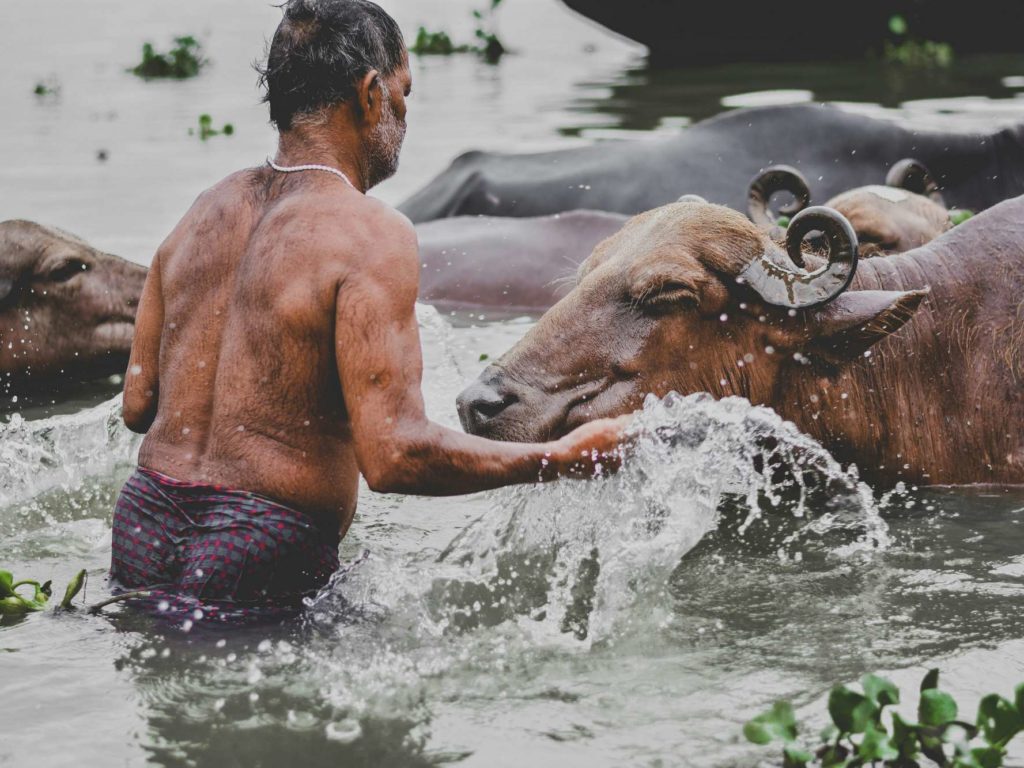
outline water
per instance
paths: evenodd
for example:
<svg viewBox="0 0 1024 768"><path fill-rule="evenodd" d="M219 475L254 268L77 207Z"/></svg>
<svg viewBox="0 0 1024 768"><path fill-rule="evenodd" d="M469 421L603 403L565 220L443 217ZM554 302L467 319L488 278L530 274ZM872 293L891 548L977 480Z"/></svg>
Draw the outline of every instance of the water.
<svg viewBox="0 0 1024 768"><path fill-rule="evenodd" d="M779 697L790 697L814 719L831 684L881 670L911 689L925 667L938 665L969 714L980 696L1024 679L1024 489L872 489L772 413L737 400L716 403L697 397L647 403L635 454L616 479L527 487L453 499L361 494L360 514L342 548L343 560L361 562L323 592L300 621L271 629L222 632L160 630L132 615L35 615L0 628L0 765L345 765L590 766L749 765L761 754L741 742L741 723ZM12 5L0 36L6 158L0 177L0 218L22 216L61 226L143 264L199 190L237 167L258 162L274 146L250 67L278 16L271 6L211 0L157 4L98 2ZM1024 117L1024 57L965 59L948 73L909 77L874 65L736 66L655 74L644 69L640 50L577 21L551 0L510 0L501 17L501 36L519 53L492 70L466 58L415 61L413 110L401 173L376 193L396 203L468 147L521 151L676 130L727 107L779 99L834 99L865 112L966 129ZM139 444L119 423L117 403L103 387L73 404L27 409L0 428L0 565L62 586L81 566L89 570L88 601L102 599L110 547L110 510ZM428 412L455 427L454 395L479 372L481 353L495 358L530 328L531 319L448 316L420 307ZM145 38L160 43L188 31L200 34L214 63L195 81L143 84L125 73ZM420 21L468 35L467 2L386 2L410 34ZM186 132L202 111L236 125L236 136L201 143ZM39 99L30 92L36 80L52 75L61 83L60 95Z"/></svg>

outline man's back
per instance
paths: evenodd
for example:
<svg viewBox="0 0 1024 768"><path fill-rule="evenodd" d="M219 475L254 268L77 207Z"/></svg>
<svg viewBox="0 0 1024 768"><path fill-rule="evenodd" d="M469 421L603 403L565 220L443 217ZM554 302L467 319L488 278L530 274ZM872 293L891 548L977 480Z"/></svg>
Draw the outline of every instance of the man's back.
<svg viewBox="0 0 1024 768"><path fill-rule="evenodd" d="M153 268L158 269L164 314L159 353L159 408L139 455L141 464L174 477L185 477L250 490L317 514L338 514L346 525L354 511L357 476L335 359L335 303L344 272L345 241L335 236L367 201L340 180L325 175L311 192L309 178L301 187L296 180L263 169L235 174L202 195L161 249ZM322 238L329 238L338 257L323 259ZM332 209L330 218L316 215L325 207Z"/></svg>
<svg viewBox="0 0 1024 768"><path fill-rule="evenodd" d="M362 193L396 172L404 133L411 78L402 32L392 18L369 0L287 0L262 73L279 140L274 162L233 175L201 196L157 252L141 298L124 392L123 416L127 427L146 434L137 469L124 484L114 511L111 580L120 588L145 591L152 610L186 619L269 607L294 610L325 584L338 563L338 540L353 519L360 473L373 491L451 495L581 473L612 464L624 423L598 421L545 445L497 443L443 428L427 419L421 390L422 360L415 310L419 269L415 231L405 217Z"/></svg>

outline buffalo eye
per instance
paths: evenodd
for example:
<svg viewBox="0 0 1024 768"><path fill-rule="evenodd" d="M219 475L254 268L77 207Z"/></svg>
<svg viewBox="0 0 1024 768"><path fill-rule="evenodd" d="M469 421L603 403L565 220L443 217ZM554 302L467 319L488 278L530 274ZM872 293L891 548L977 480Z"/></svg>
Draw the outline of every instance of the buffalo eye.
<svg viewBox="0 0 1024 768"><path fill-rule="evenodd" d="M680 283L667 282L659 286L654 287L645 293L640 303L646 308L656 311L682 307L687 308L696 308L699 303L699 298L695 290L692 286Z"/></svg>
<svg viewBox="0 0 1024 768"><path fill-rule="evenodd" d="M52 282L66 282L78 275L88 270L89 266L84 261L74 258L69 258L59 263L47 273L46 278Z"/></svg>

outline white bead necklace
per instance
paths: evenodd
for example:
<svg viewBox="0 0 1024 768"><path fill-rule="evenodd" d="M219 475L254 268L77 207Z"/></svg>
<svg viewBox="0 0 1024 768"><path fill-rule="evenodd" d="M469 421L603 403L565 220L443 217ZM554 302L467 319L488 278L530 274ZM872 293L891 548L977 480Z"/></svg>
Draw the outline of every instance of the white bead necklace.
<svg viewBox="0 0 1024 768"><path fill-rule="evenodd" d="M276 165L268 156L267 163L272 169L279 172L289 173L312 170L328 172L333 174L339 177L351 187L356 190L355 186L345 173L335 168L326 165L314 164L308 164L289 167Z"/></svg>

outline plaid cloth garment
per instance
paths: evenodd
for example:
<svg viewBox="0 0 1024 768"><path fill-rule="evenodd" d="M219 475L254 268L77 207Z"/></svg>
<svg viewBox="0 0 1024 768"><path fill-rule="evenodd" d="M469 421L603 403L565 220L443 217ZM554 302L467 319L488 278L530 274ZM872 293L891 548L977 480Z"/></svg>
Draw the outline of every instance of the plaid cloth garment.
<svg viewBox="0 0 1024 768"><path fill-rule="evenodd" d="M114 590L149 590L150 596L130 601L134 606L174 621L188 622L187 629L200 620L277 620L299 612L304 597L314 595L338 567L339 534L332 520L326 524L257 494L212 485L183 482L140 466L128 480L120 493L114 512L111 578Z"/></svg>

